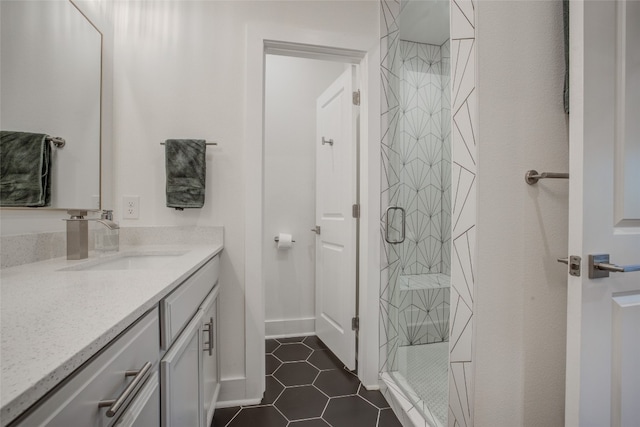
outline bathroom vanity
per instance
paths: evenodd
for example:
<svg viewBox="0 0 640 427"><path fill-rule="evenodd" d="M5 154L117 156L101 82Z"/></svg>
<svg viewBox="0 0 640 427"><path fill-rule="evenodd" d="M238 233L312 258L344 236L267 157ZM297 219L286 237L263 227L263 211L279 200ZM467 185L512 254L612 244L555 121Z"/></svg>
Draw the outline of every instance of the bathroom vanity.
<svg viewBox="0 0 640 427"><path fill-rule="evenodd" d="M13 427L36 426L209 426L211 422L219 388L218 333L217 309L219 289L218 285L220 244L206 245L166 245L125 248L116 254L80 261L56 259L1 270L2 288L2 395L1 424Z"/></svg>

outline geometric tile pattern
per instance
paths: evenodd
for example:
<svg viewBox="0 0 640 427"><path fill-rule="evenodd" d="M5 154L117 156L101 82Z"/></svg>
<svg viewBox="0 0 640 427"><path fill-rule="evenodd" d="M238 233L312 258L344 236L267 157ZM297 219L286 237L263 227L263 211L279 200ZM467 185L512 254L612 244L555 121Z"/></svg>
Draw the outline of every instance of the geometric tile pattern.
<svg viewBox="0 0 640 427"><path fill-rule="evenodd" d="M452 128L452 242L451 295L449 394L449 426L473 426L473 382L473 366L472 351L474 287L475 286L474 269L476 241L476 200L477 146L478 140L476 90L475 13L476 5L474 0L452 0L450 5L451 15L451 28Z"/></svg>
<svg viewBox="0 0 640 427"><path fill-rule="evenodd" d="M443 273L443 246L450 244L449 219L443 217L445 207L450 206L450 136L450 105L443 113L443 107L449 103L448 79L443 79L442 46L398 40L399 58L394 74L399 79L398 90L400 99L398 132L395 140L390 141L392 161L388 165L399 176L398 189L393 201L406 210L406 240L394 247L400 257L400 275L412 274Z"/></svg>
<svg viewBox="0 0 640 427"><path fill-rule="evenodd" d="M451 153L443 153L443 158L450 154L449 173L445 173L441 164L441 176L451 176L451 182L442 184L451 188L451 199L442 198L440 212L451 212L450 217L441 219L441 230L452 230L449 236L442 235L441 240L451 239L451 244L440 246L451 250L449 257L441 251L440 260L450 259L451 265L440 264L442 271L451 275L449 317L449 412L447 417L449 426L473 426L472 375L473 364L472 353L474 275L477 150L477 125L475 79L475 0L452 0L450 4L451 42L441 47L441 75L450 75L450 81L441 81L441 86L450 85L450 92L444 90L441 109L450 108L452 121L451 129L442 128L442 133L451 136ZM414 265L426 266L428 271L438 265L433 256L422 264L417 261L403 265L403 261L412 255L411 248L396 249L384 241L386 206L396 205L406 186L402 182L404 177L397 166L412 147L399 145L404 135L411 137L402 122L403 108L408 105L400 86L402 57L407 48L401 49L397 20L400 10L400 0L380 0L381 32L381 169L381 191L380 244L381 250L380 329L380 373L396 370L398 362L396 358L397 350L405 334L394 320L399 318L399 312L404 301L395 299L400 276ZM423 223L417 222L411 225L407 222L407 239L423 236ZM410 168L408 176L412 177L414 186L423 180L420 168ZM436 212L422 203L423 211ZM399 226L391 217L391 227ZM413 127L423 129L419 123Z"/></svg>
<svg viewBox="0 0 640 427"><path fill-rule="evenodd" d="M211 427L401 427L399 422L381 392L366 390L359 381L316 336L266 340L266 360L271 360L270 373L265 378L266 388L262 402L258 405L216 409Z"/></svg>
<svg viewBox="0 0 640 427"><path fill-rule="evenodd" d="M450 287L445 287L422 289L406 288L402 286L397 286L398 300L398 318L397 322L400 333L397 346L417 345L448 341L449 337L449 315Z"/></svg>

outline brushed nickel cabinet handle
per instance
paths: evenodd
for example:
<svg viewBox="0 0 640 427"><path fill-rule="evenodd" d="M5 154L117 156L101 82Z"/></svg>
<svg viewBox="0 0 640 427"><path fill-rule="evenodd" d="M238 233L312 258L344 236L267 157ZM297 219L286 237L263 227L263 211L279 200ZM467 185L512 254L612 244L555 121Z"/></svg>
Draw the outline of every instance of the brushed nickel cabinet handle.
<svg viewBox="0 0 640 427"><path fill-rule="evenodd" d="M211 317L209 322L204 325L207 327L206 332L208 333L208 337L209 341L205 344L209 346L208 347L202 350L209 353L209 356L213 356L212 355L214 348L214 321L213 317Z"/></svg>
<svg viewBox="0 0 640 427"><path fill-rule="evenodd" d="M122 408L125 402L140 389L140 388L149 375L152 365L150 362L146 362L140 370L126 371L125 377L135 376L133 380L116 399L103 400L98 403L98 408L109 407L105 415L110 418L114 417Z"/></svg>

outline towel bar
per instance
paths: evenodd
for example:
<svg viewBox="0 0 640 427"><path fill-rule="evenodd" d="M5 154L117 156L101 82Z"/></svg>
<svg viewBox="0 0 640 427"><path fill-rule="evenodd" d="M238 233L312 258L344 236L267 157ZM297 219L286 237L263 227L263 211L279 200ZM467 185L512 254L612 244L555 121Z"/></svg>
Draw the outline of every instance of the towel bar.
<svg viewBox="0 0 640 427"><path fill-rule="evenodd" d="M66 144L66 140L60 137L54 137L48 136L44 139L46 139L46 141L51 143L57 148L63 148Z"/></svg>
<svg viewBox="0 0 640 427"><path fill-rule="evenodd" d="M539 173L535 170L528 170L525 175L525 182L530 185L536 184L540 179L552 178L557 179L569 179L569 173L563 173L547 172Z"/></svg>
<svg viewBox="0 0 640 427"><path fill-rule="evenodd" d="M214 145L212 146L216 146L219 144L216 142L206 142L206 145L209 146ZM165 145L165 142L161 142L160 145Z"/></svg>

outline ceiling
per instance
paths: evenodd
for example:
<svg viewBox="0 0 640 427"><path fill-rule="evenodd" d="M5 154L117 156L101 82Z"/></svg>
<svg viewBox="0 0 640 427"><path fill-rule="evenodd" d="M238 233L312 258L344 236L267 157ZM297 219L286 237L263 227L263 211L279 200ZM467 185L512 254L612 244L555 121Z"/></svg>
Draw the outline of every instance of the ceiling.
<svg viewBox="0 0 640 427"><path fill-rule="evenodd" d="M402 0L402 10L399 17L400 39L404 40L437 45L443 44L449 37L449 0Z"/></svg>

